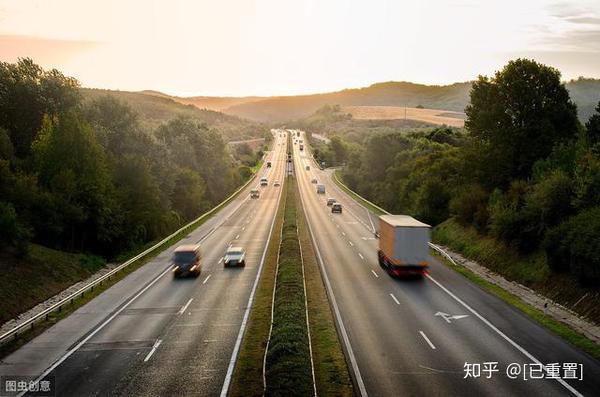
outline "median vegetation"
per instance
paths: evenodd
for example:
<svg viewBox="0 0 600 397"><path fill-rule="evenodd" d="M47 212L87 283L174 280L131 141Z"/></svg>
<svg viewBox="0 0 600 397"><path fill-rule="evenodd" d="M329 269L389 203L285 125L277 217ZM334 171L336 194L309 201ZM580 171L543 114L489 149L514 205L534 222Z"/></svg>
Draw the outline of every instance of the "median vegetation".
<svg viewBox="0 0 600 397"><path fill-rule="evenodd" d="M284 215L284 221L282 230L276 284L273 301L273 311L272 328L265 363L265 378L266 382L265 395L270 396L297 395L307 396L313 394L312 360L311 355L306 313L303 266L302 255L298 238L297 211L297 203L295 199L296 185L292 178L288 178L286 189L287 198Z"/></svg>
<svg viewBox="0 0 600 397"><path fill-rule="evenodd" d="M236 365L230 391L230 396L297 395L313 395L315 387L318 395L353 396L352 384L333 318L302 208L294 177L285 179L284 190L273 232L273 237L269 244L263 270ZM312 358L309 344L309 339L312 347ZM308 309L308 327L306 314ZM312 375L313 367L315 383Z"/></svg>

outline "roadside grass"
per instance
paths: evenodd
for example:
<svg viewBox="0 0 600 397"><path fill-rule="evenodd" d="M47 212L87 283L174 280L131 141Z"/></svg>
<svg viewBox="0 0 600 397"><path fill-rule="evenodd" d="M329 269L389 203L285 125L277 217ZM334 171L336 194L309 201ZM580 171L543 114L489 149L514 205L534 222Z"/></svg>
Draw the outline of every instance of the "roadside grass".
<svg viewBox="0 0 600 397"><path fill-rule="evenodd" d="M296 204L298 208L298 235L301 247L304 264L310 330L317 394L324 396L354 396L353 386L346 360L341 346L333 316L310 235L304 211L302 207L297 186L296 187Z"/></svg>
<svg viewBox="0 0 600 397"><path fill-rule="evenodd" d="M268 343L265 364L265 396L300 395L306 396L313 394L313 384L309 333L307 324L301 251L298 236L296 195L296 183L293 177L288 177L288 182L286 188L286 201L280 247L278 268L273 303L273 321L270 340Z"/></svg>
<svg viewBox="0 0 600 397"><path fill-rule="evenodd" d="M260 169L264 163L264 159L260 159L252 168L251 166L251 170L253 174L256 174Z"/></svg>
<svg viewBox="0 0 600 397"><path fill-rule="evenodd" d="M271 316L271 303L276 274L277 261L287 195L282 194L276 217L271 240L267 249L265 260L244 336L237 359L229 392L229 396L240 397L244 396L253 397L263 396L264 392L263 377L263 361L269 333ZM287 189L287 178L283 184L282 189Z"/></svg>
<svg viewBox="0 0 600 397"><path fill-rule="evenodd" d="M339 174L339 170L335 170L333 174L333 179L337 186L343 190L349 195L356 201L361 204L367 208L372 212L378 215L382 215L386 214L386 212L375 206L371 203L363 198L353 191L348 188L341 180L341 176Z"/></svg>
<svg viewBox="0 0 600 397"><path fill-rule="evenodd" d="M567 275L552 272L547 265L544 252L539 250L527 255L521 255L514 249L490 237L480 235L475 229L462 226L455 221L451 219L437 226L433 231L433 238L435 242L445 245L468 258L483 264L488 268L510 280L515 281L536 291L597 324L600 323L600 295L597 290L581 286L574 278Z"/></svg>
<svg viewBox="0 0 600 397"><path fill-rule="evenodd" d="M501 299L505 302L518 309L525 314L541 325L595 358L600 360L600 345L599 345L585 336L575 331L568 326L546 315L541 311L529 305L516 296L502 288L480 277L466 268L452 264L449 260L433 250L433 254L443 263L465 277L485 290Z"/></svg>
<svg viewBox="0 0 600 397"><path fill-rule="evenodd" d="M48 298L60 292L75 283L90 276L105 265L104 261L100 258L81 254L76 254L59 251L35 244L30 244L28 254L24 257L17 256L12 251L4 250L0 253L0 262L2 266L2 272L0 272L0 324L10 320Z"/></svg>
<svg viewBox="0 0 600 397"><path fill-rule="evenodd" d="M445 245L508 279L524 285L562 305L597 324L600 320L600 295L597 291L580 286L575 280L567 275L553 273L547 268L545 254L541 250L528 255L520 255L514 250L493 238L479 235L473 228L464 228L451 218L435 227L432 234L433 241ZM536 322L575 346L600 360L600 345L568 326L544 314L539 310L529 305L516 296L500 287L481 278L465 267L452 265L448 260L433 252L444 263L484 289L526 314ZM347 187L338 179L337 170L333 178L336 184L345 191L356 201L378 214L383 213Z"/></svg>
<svg viewBox="0 0 600 397"><path fill-rule="evenodd" d="M1 272L0 279L0 298L8 294L8 301L2 300L1 306L7 304L12 306L17 315L26 311L68 287L84 279L105 265L104 261L97 257L80 254L73 254L52 250L32 244L30 254L37 261L42 261L48 277L43 284L39 284L39 269L28 273L19 280L20 287L26 286L25 290L29 289L30 282L39 285L28 293L30 298L25 306L21 300L11 300L19 297L13 288L17 285L11 284L11 274L7 271ZM165 249L184 238L192 231L199 227L219 211L218 210L208 215L202 215L179 232L148 253L117 272L107 280L88 291L71 300L57 311L48 314L45 319L35 323L19 332L14 338L0 345L0 359L15 351L49 328L81 307L128 275L147 263ZM238 192L221 203L216 207L224 207L238 196L254 177L255 172L246 184L241 186ZM52 290L46 289L46 285L54 285L51 277L60 277L60 281ZM158 240L146 244L141 250L142 252L156 244ZM82 270L73 269L76 261ZM4 263L5 258L0 256L0 264ZM24 265L22 259L19 265ZM16 316L12 315L9 319Z"/></svg>

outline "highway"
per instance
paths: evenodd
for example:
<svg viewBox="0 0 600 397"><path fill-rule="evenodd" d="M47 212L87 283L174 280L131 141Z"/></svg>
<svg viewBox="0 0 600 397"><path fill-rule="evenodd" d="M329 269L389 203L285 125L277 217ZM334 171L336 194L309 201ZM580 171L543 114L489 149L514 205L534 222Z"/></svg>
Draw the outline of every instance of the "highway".
<svg viewBox="0 0 600 397"><path fill-rule="evenodd" d="M179 242L133 273L5 359L0 366L0 375L15 374L56 378L56 396L202 395L213 396L221 394L231 374L236 345L240 341L241 327L247 315L248 303L258 278L280 197L280 188L272 185L276 178L283 182L286 159L286 138L276 134L273 150L265 158L272 161L272 167L263 166L254 181L222 210ZM171 273L171 254L176 245L198 242L201 246L203 268L199 278L175 279ZM246 268L223 268L222 255L230 243L246 248ZM260 188L260 199L249 199L249 190L257 187L260 176L268 177L269 186Z"/></svg>
<svg viewBox="0 0 600 397"><path fill-rule="evenodd" d="M338 330L342 335L343 343L358 394L376 396L431 396L435 395L454 396L476 395L497 396L524 396L597 395L600 388L600 365L597 361L538 325L523 314L480 288L433 258L428 276L421 280L395 280L381 269L377 261L378 241L372 232L378 228L376 216L354 201L333 182L331 170L319 170L310 155L294 144L293 157L302 199L324 271L325 284L330 284L335 302L334 312L339 311ZM523 379L523 372L512 380L506 374L506 369L511 363L534 365L526 367L525 374L540 377L539 364L575 363L583 365L583 380ZM480 363L480 377L465 379L465 363ZM332 197L343 204L343 214L332 214L326 204L327 197ZM326 194L317 194L313 178L326 186Z"/></svg>

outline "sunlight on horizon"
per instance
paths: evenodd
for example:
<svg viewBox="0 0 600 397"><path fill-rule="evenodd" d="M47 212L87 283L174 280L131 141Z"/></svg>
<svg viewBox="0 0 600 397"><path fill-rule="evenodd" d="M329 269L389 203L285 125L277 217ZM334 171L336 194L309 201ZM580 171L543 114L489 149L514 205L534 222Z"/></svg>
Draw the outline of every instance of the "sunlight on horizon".
<svg viewBox="0 0 600 397"><path fill-rule="evenodd" d="M218 2L200 1L39 1L0 1L0 60L13 62L19 57L30 57L46 68L54 67L79 79L83 86L127 90L150 89L181 96L194 95L242 96L253 95L290 95L321 92L364 86L383 81L408 81L427 84L447 84L475 79L480 74L490 75L509 60L520 56L532 58L558 68L565 80L582 76L600 78L600 0L581 1L574 5L568 2L539 0L494 2L456 1L324 1L230 0Z"/></svg>

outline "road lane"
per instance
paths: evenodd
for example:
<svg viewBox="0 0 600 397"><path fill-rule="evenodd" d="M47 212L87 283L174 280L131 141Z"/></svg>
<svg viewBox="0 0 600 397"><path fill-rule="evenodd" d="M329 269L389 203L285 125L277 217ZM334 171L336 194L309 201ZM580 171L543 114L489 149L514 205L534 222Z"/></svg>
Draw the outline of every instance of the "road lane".
<svg viewBox="0 0 600 397"><path fill-rule="evenodd" d="M410 282L393 280L379 268L376 255L377 241L374 236L368 212L337 187L330 178L332 172L318 170L308 155L294 146L294 158L305 209L324 261L368 393L374 395L430 395L434 394L461 395L469 393L492 395L522 395L528 393L539 395L571 395L572 392L554 380L521 381L508 379L505 375L497 374L490 379L464 379L463 367L465 362L479 363L497 361L501 370L512 362L524 364L531 362L525 355L464 307L430 279ZM435 279L459 295L500 330L544 363L561 362L575 362L584 364L584 382L571 382L579 392L590 395L598 388L599 365L597 361L582 353L531 321L521 313L480 289L458 274L435 261L430 270ZM344 205L344 214L331 214L325 203L326 197L334 197ZM309 183L314 178L326 185L326 195L317 195L314 184ZM438 312L468 316L451 319L449 324ZM305 170L306 165L312 166L310 171ZM553 353L555 347L561 354Z"/></svg>
<svg viewBox="0 0 600 397"><path fill-rule="evenodd" d="M249 190L256 187L253 183L237 198L216 215L217 221L211 219L174 246L159 255L150 263L157 272L143 284L136 283L141 278L127 277L119 283L119 291L133 291L135 300L117 300L120 305L109 308L108 299L104 298L101 313L107 312L101 328L94 326L67 349L71 355L61 353L61 358L45 372L56 379L57 395L77 396L96 395L153 395L157 393L164 395L192 394L197 395L216 395L221 389L253 283L258 275L259 264L276 211L281 189L272 185L275 179L283 180L286 156L284 139L277 134L269 159L273 167L263 167L256 180L264 175L269 179L269 187L261 187L261 197L257 200L249 199ZM174 279L169 272L171 255L175 246L197 242L201 244L203 268L200 278ZM230 243L243 246L247 251L247 264L245 268L223 268L221 258ZM3 362L0 370L2 374L19 374L18 369L27 366L27 356L18 351ZM40 336L52 341L61 337L52 328ZM94 300L80 309L83 312L95 311ZM113 287L101 295L111 295ZM69 318L58 324L64 328Z"/></svg>

